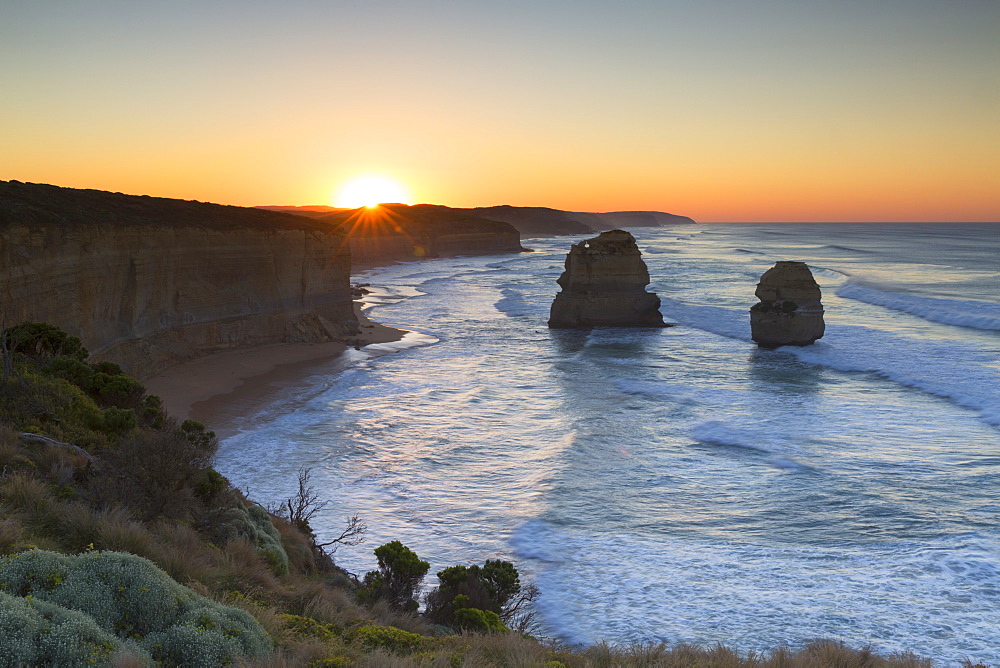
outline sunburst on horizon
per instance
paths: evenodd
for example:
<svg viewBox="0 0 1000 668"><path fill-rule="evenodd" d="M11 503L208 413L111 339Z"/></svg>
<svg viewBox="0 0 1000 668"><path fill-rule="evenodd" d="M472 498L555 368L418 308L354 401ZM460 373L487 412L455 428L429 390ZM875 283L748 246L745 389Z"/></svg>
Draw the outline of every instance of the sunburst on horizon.
<svg viewBox="0 0 1000 668"><path fill-rule="evenodd" d="M345 182L339 187L334 196L332 202L336 207L353 209L363 207L373 207L386 203L393 203L412 204L413 199L406 187L394 179L379 175L364 175L352 179Z"/></svg>

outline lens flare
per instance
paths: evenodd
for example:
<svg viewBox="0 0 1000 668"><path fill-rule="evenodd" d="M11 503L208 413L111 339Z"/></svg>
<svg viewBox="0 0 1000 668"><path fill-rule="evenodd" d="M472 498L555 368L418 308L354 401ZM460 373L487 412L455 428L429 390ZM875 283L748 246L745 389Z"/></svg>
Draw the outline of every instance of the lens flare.
<svg viewBox="0 0 1000 668"><path fill-rule="evenodd" d="M398 182L390 178L374 175L368 175L355 178L343 184L337 192L333 201L334 206L344 208L372 207L385 203L395 203L412 204L412 199L406 188Z"/></svg>

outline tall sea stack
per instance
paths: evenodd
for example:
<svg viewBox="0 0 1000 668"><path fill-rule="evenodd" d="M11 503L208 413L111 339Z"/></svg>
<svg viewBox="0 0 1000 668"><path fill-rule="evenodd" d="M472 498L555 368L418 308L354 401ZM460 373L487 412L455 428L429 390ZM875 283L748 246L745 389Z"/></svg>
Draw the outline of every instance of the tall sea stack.
<svg viewBox="0 0 1000 668"><path fill-rule="evenodd" d="M644 289L649 282L649 274L633 236L624 230L611 230L572 246L565 263L565 271L557 281L563 290L555 296L548 324L549 328L584 328L604 326L655 327L666 326L659 311L660 299Z"/></svg>
<svg viewBox="0 0 1000 668"><path fill-rule="evenodd" d="M805 262L789 261L780 261L762 275L755 292L760 302L751 307L750 312L752 339L762 347L771 348L787 345L803 346L811 344L823 336L825 329L820 289Z"/></svg>

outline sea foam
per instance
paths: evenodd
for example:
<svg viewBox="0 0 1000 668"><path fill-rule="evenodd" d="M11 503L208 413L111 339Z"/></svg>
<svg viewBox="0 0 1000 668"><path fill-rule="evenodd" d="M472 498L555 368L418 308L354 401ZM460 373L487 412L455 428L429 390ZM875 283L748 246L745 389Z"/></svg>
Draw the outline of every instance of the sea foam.
<svg viewBox="0 0 1000 668"><path fill-rule="evenodd" d="M984 422L1000 428L1000 374L995 367L1000 361L997 355L971 345L914 338L869 327L828 324L824 338L809 346L785 346L776 350L774 354L791 354L804 361L844 371L870 372L897 383L948 399L961 406L977 411ZM742 340L749 340L748 316L742 311L719 307L684 304L674 299L661 299L666 313L679 322L716 334Z"/></svg>
<svg viewBox="0 0 1000 668"><path fill-rule="evenodd" d="M983 651L995 635L995 610L1000 603L1000 594L993 585L1000 576L994 546L972 538L952 537L936 545L920 546L901 542L872 546L819 546L734 544L630 533L594 533L581 529L557 526L536 519L519 526L512 539L518 557L533 563L542 595L538 606L546 622L567 642L590 644L610 637L620 642L710 643L723 635L742 651L764 650L817 637L839 640L856 647L870 645L878 652L909 651L959 665L965 658L994 662L1000 660L1000 651Z"/></svg>
<svg viewBox="0 0 1000 668"><path fill-rule="evenodd" d="M847 282L836 291L838 296L909 313L934 322L986 330L1000 330L1000 304L979 301L924 297L910 294L888 292Z"/></svg>

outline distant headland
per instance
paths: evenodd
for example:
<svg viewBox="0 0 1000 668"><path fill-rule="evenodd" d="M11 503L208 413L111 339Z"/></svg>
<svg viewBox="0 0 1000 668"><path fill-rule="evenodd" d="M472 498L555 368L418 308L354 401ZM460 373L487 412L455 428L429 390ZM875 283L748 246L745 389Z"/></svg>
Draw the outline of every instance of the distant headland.
<svg viewBox="0 0 1000 668"><path fill-rule="evenodd" d="M504 205L484 207L462 208L422 204L410 206L393 204L394 209L409 211L418 216L447 220L462 216L466 219L477 218L508 223L516 229L522 237L547 237L563 235L588 234L624 227L649 227L696 224L690 217L658 211L620 211L603 213L566 211L547 207L528 207ZM336 214L342 215L350 210L326 206L261 206L260 208L318 218Z"/></svg>

